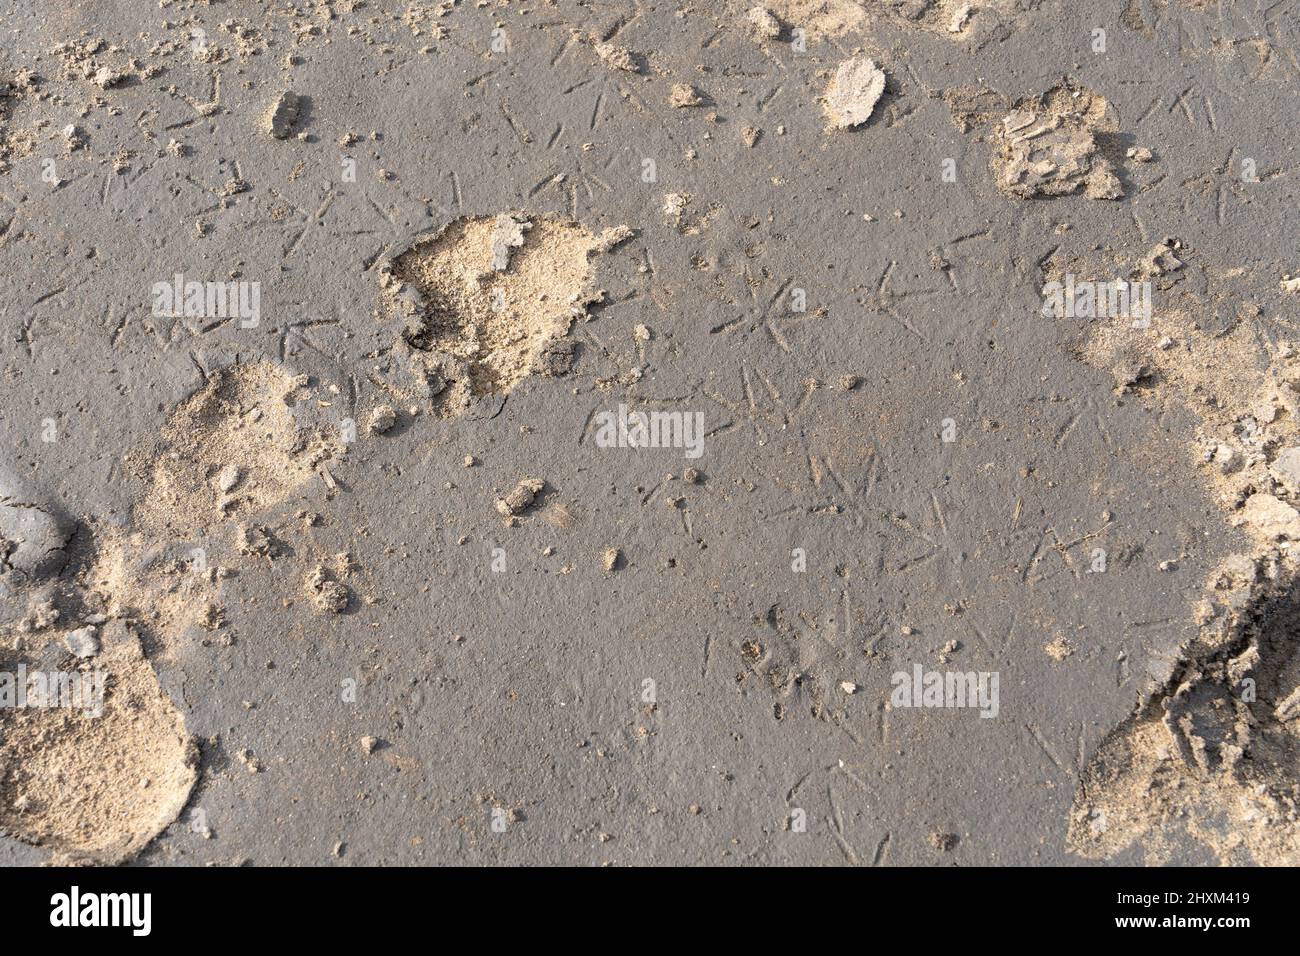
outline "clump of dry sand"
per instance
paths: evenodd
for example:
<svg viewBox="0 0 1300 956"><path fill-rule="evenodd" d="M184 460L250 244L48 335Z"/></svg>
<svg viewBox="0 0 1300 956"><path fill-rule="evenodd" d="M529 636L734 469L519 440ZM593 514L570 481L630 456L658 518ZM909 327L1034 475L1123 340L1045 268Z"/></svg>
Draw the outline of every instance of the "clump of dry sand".
<svg viewBox="0 0 1300 956"><path fill-rule="evenodd" d="M865 123L871 116L877 103L884 91L886 79L883 71L878 68L873 60L863 56L857 56L843 62L831 79L824 97L824 110L831 129L849 129Z"/></svg>
<svg viewBox="0 0 1300 956"><path fill-rule="evenodd" d="M197 752L172 701L163 693L134 633L121 624L104 628L104 641L97 653L75 661L67 652L63 634L47 631L37 643L27 637L20 652L13 638L0 637L0 653L7 659L45 670L74 668L85 677L84 687L97 672L103 680L102 715L76 707L29 707L0 709L0 730L5 744L0 750L0 827L32 843L52 847L65 857L113 864L131 857L178 817L197 778Z"/></svg>
<svg viewBox="0 0 1300 956"><path fill-rule="evenodd" d="M281 367L266 362L233 366L213 373L208 382L173 411L163 428L157 444L133 456L137 472L146 485L136 513L137 522L146 530L188 534L227 520L257 513L282 501L311 480L318 465L337 454L337 443L326 434L307 435L298 425L292 406L295 391L304 384Z"/></svg>
<svg viewBox="0 0 1300 956"><path fill-rule="evenodd" d="M426 401L449 415L464 409L472 398L507 393L534 370L554 375L566 371L571 352L560 344L573 322L597 296L589 287L592 271L589 256L613 247L627 236L597 238L579 223L551 216L532 217L507 212L496 216L455 220L432 238L418 241L384 268L384 293L390 307L403 319L406 381L391 375L382 384L399 398Z"/></svg>
<svg viewBox="0 0 1300 956"><path fill-rule="evenodd" d="M767 18L759 17L757 23L763 23L769 17L793 30L803 30L810 39L837 39L864 32L878 22L927 30L955 40L996 36L998 31L1010 28L1038 5L1038 0L910 0L782 0L768 0L760 7ZM750 24L756 36L764 40L772 40L771 28ZM740 6L747 13L752 4L743 1Z"/></svg>

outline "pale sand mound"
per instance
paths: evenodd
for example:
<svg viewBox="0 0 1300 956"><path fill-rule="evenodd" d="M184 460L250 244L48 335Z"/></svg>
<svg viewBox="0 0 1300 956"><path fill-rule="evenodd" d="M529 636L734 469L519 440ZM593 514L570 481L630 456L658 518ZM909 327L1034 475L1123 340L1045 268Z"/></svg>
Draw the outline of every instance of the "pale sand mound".
<svg viewBox="0 0 1300 956"><path fill-rule="evenodd" d="M572 322L594 298L587 287L592 273L588 255L601 250L601 242L579 223L557 218L502 214L454 221L432 238L418 242L384 269L385 291L394 306L405 315L404 346L431 358L420 363L436 380L429 386L432 397L444 404L463 406L464 398L507 393L527 375L545 365L547 349L565 337Z"/></svg>
<svg viewBox="0 0 1300 956"><path fill-rule="evenodd" d="M13 640L0 637L0 652L8 662L4 669L16 673L18 660L32 669L104 673L103 716L88 715L82 708L32 707L0 710L0 827L32 843L49 846L72 858L87 857L102 863L117 863L137 853L180 814L196 780L197 753L185 729L183 719L161 688L135 636L121 626L105 628L102 650L94 657L80 662L63 651L62 634L52 634L39 648L18 653Z"/></svg>
<svg viewBox="0 0 1300 956"><path fill-rule="evenodd" d="M134 456L135 469L147 486L135 516L144 531L181 535L207 529L216 523L254 514L283 501L313 478L315 467L335 453L333 441L326 435L307 436L300 428L291 408L295 391L305 384L277 365L265 363L231 366L213 374L205 386L177 406L162 430L158 444Z"/></svg>

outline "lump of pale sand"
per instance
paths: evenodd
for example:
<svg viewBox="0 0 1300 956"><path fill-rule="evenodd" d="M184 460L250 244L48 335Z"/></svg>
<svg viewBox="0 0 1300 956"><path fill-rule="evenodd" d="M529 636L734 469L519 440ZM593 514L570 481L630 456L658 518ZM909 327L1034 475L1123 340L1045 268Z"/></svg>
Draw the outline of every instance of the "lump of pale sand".
<svg viewBox="0 0 1300 956"><path fill-rule="evenodd" d="M841 64L827 88L824 100L824 109L832 129L848 129L865 123L870 117L885 88L885 75L870 58L856 56Z"/></svg>

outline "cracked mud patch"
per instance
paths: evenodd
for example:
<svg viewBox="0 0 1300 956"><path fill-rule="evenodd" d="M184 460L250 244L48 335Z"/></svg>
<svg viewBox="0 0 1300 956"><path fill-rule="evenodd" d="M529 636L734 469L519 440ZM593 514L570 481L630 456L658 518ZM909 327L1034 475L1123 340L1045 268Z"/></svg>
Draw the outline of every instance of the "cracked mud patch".
<svg viewBox="0 0 1300 956"><path fill-rule="evenodd" d="M14 480L0 473L0 573L15 571L25 580L45 575L56 569L66 558L65 550L68 534L65 520L40 503L26 499Z"/></svg>

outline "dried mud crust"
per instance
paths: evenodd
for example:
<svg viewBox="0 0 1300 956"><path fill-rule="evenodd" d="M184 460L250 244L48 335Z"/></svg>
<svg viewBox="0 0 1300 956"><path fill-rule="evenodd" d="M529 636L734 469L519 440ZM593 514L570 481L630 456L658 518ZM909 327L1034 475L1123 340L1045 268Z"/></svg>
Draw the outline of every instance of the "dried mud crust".
<svg viewBox="0 0 1300 956"><path fill-rule="evenodd" d="M790 29L802 28L815 37L840 38L863 31L880 21L927 30L957 40L976 39L986 41L1000 39L1023 18L1039 6L1039 0L990 0L974 3L969 0L881 0L875 3L864 0L768 0L763 4L741 3L747 8L760 7Z"/></svg>
<svg viewBox="0 0 1300 956"><path fill-rule="evenodd" d="M579 223L554 216L530 217L513 212L495 216L457 219L430 238L418 240L382 268L381 278L386 308L396 314L403 327L392 360L379 384L399 399L427 403L442 414L457 414L476 398L507 394L529 373L562 374L572 365L572 344L563 341L573 323L601 295L591 290L591 255L605 251L631 233L619 226L598 238Z"/></svg>
<svg viewBox="0 0 1300 956"><path fill-rule="evenodd" d="M0 574L13 573L24 581L43 576L56 570L66 559L66 547L69 529L66 521L44 504L30 499L13 477L0 470Z"/></svg>
<svg viewBox="0 0 1300 956"><path fill-rule="evenodd" d="M984 88L955 88L943 94L958 129L983 128L994 148L991 165L997 187L1006 195L1017 199L1048 198L1082 193L1091 199L1117 200L1125 195L1119 172L1123 165L1118 119L1105 98L1094 91L1066 80L1042 94L1023 97L1014 102L997 91Z"/></svg>

